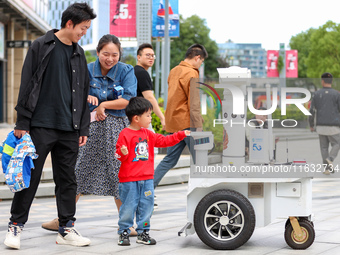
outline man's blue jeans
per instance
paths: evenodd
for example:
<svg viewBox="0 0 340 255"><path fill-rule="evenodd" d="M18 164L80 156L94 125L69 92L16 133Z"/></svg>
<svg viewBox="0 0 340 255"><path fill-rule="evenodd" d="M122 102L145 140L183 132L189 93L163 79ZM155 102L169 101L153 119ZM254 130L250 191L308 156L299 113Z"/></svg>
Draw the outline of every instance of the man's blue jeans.
<svg viewBox="0 0 340 255"><path fill-rule="evenodd" d="M167 149L167 154L159 164L155 170L154 177L154 188L156 188L161 180L168 171L176 165L181 155L181 154L185 147L187 145L194 160L195 163L194 138L190 136L184 139L177 144Z"/></svg>
<svg viewBox="0 0 340 255"><path fill-rule="evenodd" d="M119 227L118 234L123 233L126 229L128 233L132 232L128 229L133 226L134 222L134 216L136 213L136 220L137 226L136 230L139 235L145 230L148 232L150 229L150 219L153 211L154 201L154 194L153 181L151 178L150 180L130 182L119 183L119 195L122 202L119 212L119 219L118 223Z"/></svg>

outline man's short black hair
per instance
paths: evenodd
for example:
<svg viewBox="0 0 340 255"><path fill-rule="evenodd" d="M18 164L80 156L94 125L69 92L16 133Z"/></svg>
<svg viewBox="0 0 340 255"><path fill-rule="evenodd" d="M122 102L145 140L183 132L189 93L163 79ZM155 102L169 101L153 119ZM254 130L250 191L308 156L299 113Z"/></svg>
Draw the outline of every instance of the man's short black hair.
<svg viewBox="0 0 340 255"><path fill-rule="evenodd" d="M125 111L126 115L131 123L134 116L139 116L143 114L148 111L153 109L153 107L150 101L142 97L132 97L129 101L129 103L126 108Z"/></svg>
<svg viewBox="0 0 340 255"><path fill-rule="evenodd" d="M200 44L192 44L188 49L185 56L186 59L190 59L194 58L194 57L199 55L202 59L206 59L208 56L208 54L204 46Z"/></svg>
<svg viewBox="0 0 340 255"><path fill-rule="evenodd" d="M333 77L331 73L325 72L327 73L323 73L321 77L322 80L327 84L332 84Z"/></svg>
<svg viewBox="0 0 340 255"><path fill-rule="evenodd" d="M95 14L93 9L86 3L75 3L71 5L62 13L61 24L61 28L65 28L67 22L68 22L70 19L73 23L74 28L77 24L83 23L81 22L88 21L94 19L97 15Z"/></svg>
<svg viewBox="0 0 340 255"><path fill-rule="evenodd" d="M153 48L151 44L147 43L144 43L140 45L137 51L137 55L141 55L142 51L146 48L149 48L153 50Z"/></svg>

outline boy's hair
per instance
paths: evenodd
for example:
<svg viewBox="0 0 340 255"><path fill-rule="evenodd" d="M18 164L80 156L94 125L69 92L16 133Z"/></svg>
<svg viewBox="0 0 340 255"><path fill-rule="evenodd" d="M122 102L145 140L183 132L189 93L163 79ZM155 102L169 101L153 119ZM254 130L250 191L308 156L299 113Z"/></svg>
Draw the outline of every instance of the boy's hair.
<svg viewBox="0 0 340 255"><path fill-rule="evenodd" d="M61 28L65 28L67 22L70 20L73 22L74 27L78 24L82 23L82 22L94 19L98 15L96 15L91 7L86 3L75 3L71 5L62 13L61 24Z"/></svg>
<svg viewBox="0 0 340 255"><path fill-rule="evenodd" d="M331 73L325 72L327 73L323 73L321 77L322 80L327 84L332 84L333 77Z"/></svg>
<svg viewBox="0 0 340 255"><path fill-rule="evenodd" d="M188 59L193 59L194 57L199 55L201 58L206 59L208 56L208 54L204 46L199 44L192 44L188 49L185 55L185 58Z"/></svg>
<svg viewBox="0 0 340 255"><path fill-rule="evenodd" d="M150 101L142 97L134 97L129 100L129 104L127 106L125 110L125 112L131 124L133 116L139 116L148 111L153 109L153 107Z"/></svg>
<svg viewBox="0 0 340 255"><path fill-rule="evenodd" d="M151 44L147 43L144 43L140 45L137 51L137 55L141 55L143 50L146 48L149 48L153 50L153 48Z"/></svg>

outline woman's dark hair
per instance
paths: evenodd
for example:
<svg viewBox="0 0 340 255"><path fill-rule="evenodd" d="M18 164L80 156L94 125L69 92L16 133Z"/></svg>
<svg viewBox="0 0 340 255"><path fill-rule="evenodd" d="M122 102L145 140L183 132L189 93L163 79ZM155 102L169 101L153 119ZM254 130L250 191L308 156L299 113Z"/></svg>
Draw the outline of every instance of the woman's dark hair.
<svg viewBox="0 0 340 255"><path fill-rule="evenodd" d="M204 46L199 44L192 44L188 49L185 56L186 59L191 59L198 55L202 57L200 58L206 59L208 56L208 54Z"/></svg>
<svg viewBox="0 0 340 255"><path fill-rule="evenodd" d="M67 23L70 19L73 23L74 28L77 24L83 23L82 22L94 19L98 15L96 15L91 7L86 3L75 3L71 5L62 13L61 24L61 28L65 27Z"/></svg>
<svg viewBox="0 0 340 255"><path fill-rule="evenodd" d="M139 116L143 114L148 111L153 109L153 107L150 101L142 97L132 97L129 101L129 103L126 108L125 111L126 115L131 123L134 116Z"/></svg>
<svg viewBox="0 0 340 255"><path fill-rule="evenodd" d="M118 48L119 52L119 58L121 58L122 54L122 50L120 41L119 40L115 35L107 34L103 36L102 36L98 43L97 48L96 47L97 52L100 52L103 47L108 44L111 43L115 44Z"/></svg>

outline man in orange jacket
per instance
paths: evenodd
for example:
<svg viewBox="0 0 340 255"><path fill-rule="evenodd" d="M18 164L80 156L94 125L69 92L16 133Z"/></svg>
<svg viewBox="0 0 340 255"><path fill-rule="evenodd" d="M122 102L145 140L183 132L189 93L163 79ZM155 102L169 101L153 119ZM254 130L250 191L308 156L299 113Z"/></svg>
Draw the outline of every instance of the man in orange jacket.
<svg viewBox="0 0 340 255"><path fill-rule="evenodd" d="M194 89L193 86L198 86L199 70L198 70L204 61L209 56L203 45L195 44L188 48L184 61L181 61L179 65L173 68L170 72L168 79L168 100L165 114L166 132L173 133L183 130L202 130L203 120L200 111L199 89ZM157 167L155 170L154 182L155 189L163 177L168 171L176 165L182 152L186 145L193 150L193 140L187 137L176 145L168 148L167 154Z"/></svg>

